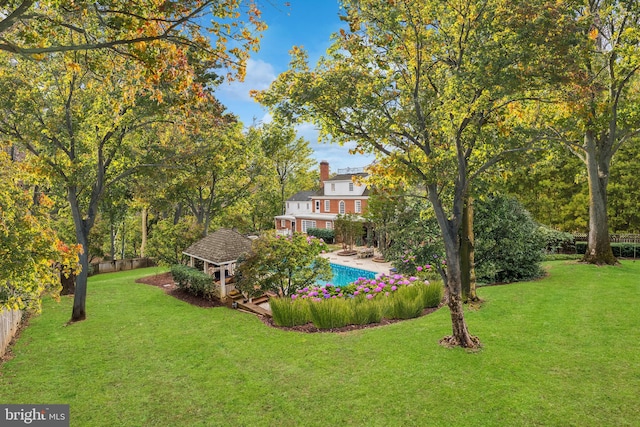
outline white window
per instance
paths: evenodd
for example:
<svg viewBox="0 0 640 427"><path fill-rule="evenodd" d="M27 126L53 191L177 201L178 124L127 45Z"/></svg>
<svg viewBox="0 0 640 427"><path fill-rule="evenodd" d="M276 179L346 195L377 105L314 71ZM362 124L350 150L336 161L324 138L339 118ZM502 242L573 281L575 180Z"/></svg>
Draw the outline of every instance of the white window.
<svg viewBox="0 0 640 427"><path fill-rule="evenodd" d="M300 203L297 203L297 208L299 211L300 207Z"/></svg>
<svg viewBox="0 0 640 427"><path fill-rule="evenodd" d="M331 191L334 192L335 190L335 183L331 183Z"/></svg>
<svg viewBox="0 0 640 427"><path fill-rule="evenodd" d="M316 212L320 212L320 200L316 200L315 203L315 208Z"/></svg>
<svg viewBox="0 0 640 427"><path fill-rule="evenodd" d="M306 209L309 210L310 208L310 203L306 203Z"/></svg>
<svg viewBox="0 0 640 427"><path fill-rule="evenodd" d="M306 233L308 228L316 228L316 221L308 220L302 220L301 226L302 228L301 232Z"/></svg>
<svg viewBox="0 0 640 427"><path fill-rule="evenodd" d="M355 200L355 213L361 213L361 200Z"/></svg>
<svg viewBox="0 0 640 427"><path fill-rule="evenodd" d="M353 192L354 190L354 186L353 182L349 182L349 192Z"/></svg>
<svg viewBox="0 0 640 427"><path fill-rule="evenodd" d="M286 226L286 220L282 219L281 222L281 228L285 228Z"/></svg>
<svg viewBox="0 0 640 427"><path fill-rule="evenodd" d="M330 221L326 221L325 228L328 229L332 229L333 227L332 222Z"/></svg>
<svg viewBox="0 0 640 427"><path fill-rule="evenodd" d="M325 212L329 212L330 210L330 200L325 200L324 203L324 210Z"/></svg>
<svg viewBox="0 0 640 427"><path fill-rule="evenodd" d="M345 214L345 202L341 200L339 203L339 214Z"/></svg>

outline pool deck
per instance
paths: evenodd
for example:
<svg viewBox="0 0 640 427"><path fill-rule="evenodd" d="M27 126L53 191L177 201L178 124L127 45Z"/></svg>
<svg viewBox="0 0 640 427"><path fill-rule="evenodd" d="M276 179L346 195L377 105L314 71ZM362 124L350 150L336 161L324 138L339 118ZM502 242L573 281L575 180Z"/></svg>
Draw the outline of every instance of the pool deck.
<svg viewBox="0 0 640 427"><path fill-rule="evenodd" d="M341 256L337 254L339 251L332 252L323 254L322 256L328 259L331 263L341 265L352 267L374 272L378 274L382 273L389 274L392 267L391 263L387 262L377 262L373 261L373 258L359 258L355 255L351 256ZM357 250L362 248L354 248Z"/></svg>

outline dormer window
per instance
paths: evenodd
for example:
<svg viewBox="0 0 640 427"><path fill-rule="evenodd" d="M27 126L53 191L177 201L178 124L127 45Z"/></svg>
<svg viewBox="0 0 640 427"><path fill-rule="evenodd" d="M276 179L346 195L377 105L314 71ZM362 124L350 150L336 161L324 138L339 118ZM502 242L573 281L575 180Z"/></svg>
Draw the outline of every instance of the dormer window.
<svg viewBox="0 0 640 427"><path fill-rule="evenodd" d="M335 190L335 183L331 183L331 191L334 192Z"/></svg>
<svg viewBox="0 0 640 427"><path fill-rule="evenodd" d="M353 192L354 190L354 186L353 182L349 182L349 192Z"/></svg>

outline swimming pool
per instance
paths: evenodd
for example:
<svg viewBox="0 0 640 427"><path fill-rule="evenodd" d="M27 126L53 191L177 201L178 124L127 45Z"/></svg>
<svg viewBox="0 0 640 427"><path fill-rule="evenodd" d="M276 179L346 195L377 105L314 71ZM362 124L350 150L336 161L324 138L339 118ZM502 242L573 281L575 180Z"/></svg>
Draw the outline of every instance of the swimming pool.
<svg viewBox="0 0 640 427"><path fill-rule="evenodd" d="M331 263L330 265L333 273L333 278L329 281L318 281L318 285L325 285L330 283L336 286L345 286L357 280L358 278L363 277L369 279L373 279L376 277L376 273L374 272L357 268L341 265Z"/></svg>

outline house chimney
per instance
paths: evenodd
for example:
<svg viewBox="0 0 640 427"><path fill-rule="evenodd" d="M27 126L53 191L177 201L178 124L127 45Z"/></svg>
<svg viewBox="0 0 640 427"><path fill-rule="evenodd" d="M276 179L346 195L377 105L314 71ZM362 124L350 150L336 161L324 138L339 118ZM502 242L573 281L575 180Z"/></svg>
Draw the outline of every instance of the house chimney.
<svg viewBox="0 0 640 427"><path fill-rule="evenodd" d="M321 187L322 187L325 181L329 179L329 163L325 160L324 160L320 162L320 183Z"/></svg>

